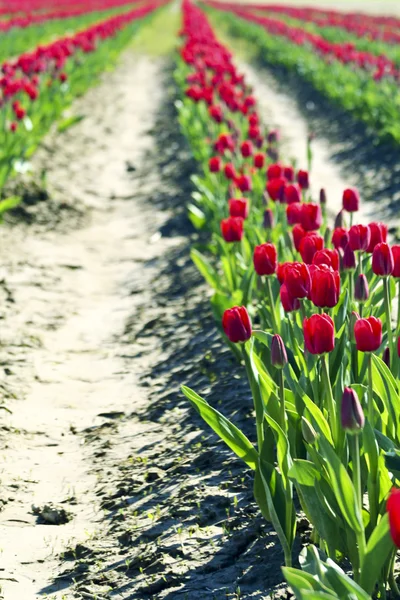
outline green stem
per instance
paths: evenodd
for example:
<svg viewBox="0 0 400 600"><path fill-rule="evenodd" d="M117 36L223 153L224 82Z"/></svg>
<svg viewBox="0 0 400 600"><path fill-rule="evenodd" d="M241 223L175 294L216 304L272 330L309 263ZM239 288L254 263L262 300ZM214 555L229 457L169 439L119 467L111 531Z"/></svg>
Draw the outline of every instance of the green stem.
<svg viewBox="0 0 400 600"><path fill-rule="evenodd" d="M362 519L362 502L363 496L361 482L360 457L359 437L357 433L356 435L349 435L349 442L352 459L352 469L353 481L359 513ZM359 557L359 572L355 577L356 581L358 581L362 567L366 544L365 541L365 535L364 530L361 533L357 534Z"/></svg>
<svg viewBox="0 0 400 600"><path fill-rule="evenodd" d="M386 324L388 341L390 352L390 366L393 362L394 356L394 352L393 337L391 323L391 300L390 295L389 278L384 276L383 281L384 297L384 301L386 317Z"/></svg>
<svg viewBox="0 0 400 600"><path fill-rule="evenodd" d="M300 307L301 321L302 321L301 325L301 329L303 329L303 323L306 318L306 313L304 304L304 300L302 298L300 301Z"/></svg>
<svg viewBox="0 0 400 600"><path fill-rule="evenodd" d="M244 344L242 347L242 353L246 369L248 379L250 384L256 417L256 422L257 442L259 453L263 445L264 437L263 423L264 419L264 408L258 384L254 377L249 355Z"/></svg>
<svg viewBox="0 0 400 600"><path fill-rule="evenodd" d="M329 417L329 421L331 425L331 428L334 446L337 447L338 437L338 429L336 409L329 375L329 370L328 355L326 354L321 357L322 372L321 372L325 390L326 393L325 397L327 402L327 406L326 406Z"/></svg>
<svg viewBox="0 0 400 600"><path fill-rule="evenodd" d="M400 598L400 593L394 574L395 561L396 557L396 553L395 552L393 558L391 562L390 569L389 580L388 580L391 591L395 598Z"/></svg>
<svg viewBox="0 0 400 600"><path fill-rule="evenodd" d="M279 390L280 404L281 426L284 432L286 433L287 429L286 421L285 398L284 380L283 371L282 369L279 369L279 375L278 373L279 381Z"/></svg>
<svg viewBox="0 0 400 600"><path fill-rule="evenodd" d="M397 335L400 335L400 278L398 281L398 304L397 321L397 325L396 329Z"/></svg>
<svg viewBox="0 0 400 600"><path fill-rule="evenodd" d="M352 270L349 270L348 275L348 279L349 299L349 312L351 312L352 304L354 300L354 285L353 274Z"/></svg>
<svg viewBox="0 0 400 600"><path fill-rule="evenodd" d="M374 417L373 394L373 388L372 365L372 355L370 352L368 355L368 418L370 425L373 430L374 427Z"/></svg>
<svg viewBox="0 0 400 600"><path fill-rule="evenodd" d="M274 305L272 290L270 277L267 276L266 280L267 286L267 292L270 309L272 322L273 333L279 333L279 331L276 318L275 309L275 303Z"/></svg>

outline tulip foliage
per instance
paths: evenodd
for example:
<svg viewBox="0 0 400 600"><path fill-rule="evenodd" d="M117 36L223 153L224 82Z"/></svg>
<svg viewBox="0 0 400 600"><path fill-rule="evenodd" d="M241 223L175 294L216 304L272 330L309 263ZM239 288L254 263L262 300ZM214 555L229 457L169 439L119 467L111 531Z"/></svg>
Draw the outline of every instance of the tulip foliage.
<svg viewBox="0 0 400 600"><path fill-rule="evenodd" d="M383 598L389 585L394 596L399 594L393 572L400 535L400 378L399 346L400 316L392 309L396 295L400 297L400 247L387 244L387 227L381 222L366 226L355 223L360 202L357 189L343 190L343 208L332 231L328 225L326 192L322 189L317 203L309 191L310 168L297 171L280 158L278 131L266 131L258 113L256 99L226 47L220 44L202 10L184 0L182 42L175 78L183 98L177 102L180 124L203 171L192 178L196 191L188 208L193 226L210 234L206 249L192 248L192 259L213 290L212 308L222 335L237 357L245 365L254 406L255 429L253 441L194 391L184 386L182 391L213 430L254 473L254 495L264 517L273 524L281 543L285 562L284 575L298 598L368 598L376 594ZM311 525L313 543L302 556L302 570L293 567L293 550L297 520L295 497ZM345 560L352 564L352 578L338 567Z"/></svg>

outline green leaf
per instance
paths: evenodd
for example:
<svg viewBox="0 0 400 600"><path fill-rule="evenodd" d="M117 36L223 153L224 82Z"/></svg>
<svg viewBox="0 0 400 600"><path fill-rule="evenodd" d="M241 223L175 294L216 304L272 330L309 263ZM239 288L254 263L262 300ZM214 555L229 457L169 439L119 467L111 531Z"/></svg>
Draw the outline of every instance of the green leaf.
<svg viewBox="0 0 400 600"><path fill-rule="evenodd" d="M224 416L212 407L203 399L191 389L185 386L181 386L181 390L193 405L204 420L219 436L237 456L243 460L251 469L256 470L258 461L258 454L255 448L244 434Z"/></svg>
<svg viewBox="0 0 400 600"><path fill-rule="evenodd" d="M376 583L380 577L382 569L387 559L394 548L394 545L390 535L389 518L386 512L369 538L361 572L360 585L368 594L372 594Z"/></svg>
<svg viewBox="0 0 400 600"><path fill-rule="evenodd" d="M218 274L207 259L197 250L193 248L190 253L190 257L197 268L208 284L213 288L217 290L220 286L219 285L219 281Z"/></svg>
<svg viewBox="0 0 400 600"><path fill-rule="evenodd" d="M57 129L58 132L63 132L84 119L84 115L76 115L66 118L59 123Z"/></svg>
<svg viewBox="0 0 400 600"><path fill-rule="evenodd" d="M11 196L1 201L0 202L0 215L1 215L10 210L16 207L21 203L22 199L20 196Z"/></svg>
<svg viewBox="0 0 400 600"><path fill-rule="evenodd" d="M205 226L206 222L206 218L204 214L198 207L193 204L189 204L188 207L189 218L194 227L199 230L201 229Z"/></svg>

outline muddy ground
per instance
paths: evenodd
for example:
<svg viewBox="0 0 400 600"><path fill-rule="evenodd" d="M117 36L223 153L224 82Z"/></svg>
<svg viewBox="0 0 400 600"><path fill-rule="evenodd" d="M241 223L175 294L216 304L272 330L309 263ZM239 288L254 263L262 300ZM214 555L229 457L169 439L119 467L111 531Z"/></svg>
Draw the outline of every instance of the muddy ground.
<svg viewBox="0 0 400 600"><path fill-rule="evenodd" d="M47 169L47 193L32 193L32 183L24 203L0 230L0 245L3 257L0 284L0 388L2 392L0 528L2 542L0 580L4 600L61 599L260 599L288 597L279 568L283 559L275 534L260 516L252 498L251 475L203 424L178 391L181 383L191 386L226 413L253 439L251 401L243 372L219 338L209 309L208 290L189 260L190 244L200 241L186 220L185 205L191 194L190 176L197 168L178 130L174 110L175 93L169 57L150 58L128 49L121 58L118 68L72 107L72 113L86 116L80 123L62 134L51 133L32 162L37 177ZM290 119L282 124L290 155L304 153L304 141L290 136ZM268 104L275 116L282 97L269 83ZM265 82L253 72L253 84L261 94ZM333 162L337 186L346 186ZM299 110L303 128L309 127ZM261 110L270 119L265 102Z"/></svg>

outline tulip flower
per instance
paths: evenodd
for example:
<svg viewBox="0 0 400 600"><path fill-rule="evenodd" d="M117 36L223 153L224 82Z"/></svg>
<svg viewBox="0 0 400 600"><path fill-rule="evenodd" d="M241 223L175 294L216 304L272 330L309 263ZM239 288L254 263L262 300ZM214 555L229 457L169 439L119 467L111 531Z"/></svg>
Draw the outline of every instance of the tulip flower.
<svg viewBox="0 0 400 600"><path fill-rule="evenodd" d="M291 166L287 166L283 168L283 175L286 180L290 183L292 183L294 180L294 168Z"/></svg>
<svg viewBox="0 0 400 600"><path fill-rule="evenodd" d="M275 202L277 201L282 202L284 199L286 181L282 178L274 178L267 182L266 187L267 192L270 198Z"/></svg>
<svg viewBox="0 0 400 600"><path fill-rule="evenodd" d="M332 268L333 270L338 271L339 269L339 254L337 250L333 250L328 248L325 248L316 252L313 258L312 264L318 266L322 265L326 265Z"/></svg>
<svg viewBox="0 0 400 600"><path fill-rule="evenodd" d="M338 227L334 229L332 236L332 243L334 247L338 250L340 248L344 250L348 244L349 240L349 235L347 230L341 227Z"/></svg>
<svg viewBox="0 0 400 600"><path fill-rule="evenodd" d="M263 225L265 229L273 229L274 225L274 218L273 211L270 209L266 209L264 213Z"/></svg>
<svg viewBox="0 0 400 600"><path fill-rule="evenodd" d="M282 167L280 164L276 163L269 166L267 170L267 180L270 181L274 179L281 179L282 177Z"/></svg>
<svg viewBox="0 0 400 600"><path fill-rule="evenodd" d="M382 359L383 361L387 366L390 370L390 348L387 346L384 350L382 355Z"/></svg>
<svg viewBox="0 0 400 600"><path fill-rule="evenodd" d="M339 228L343 228L344 220L343 214L343 210L342 210L335 216L334 227L335 229Z"/></svg>
<svg viewBox="0 0 400 600"><path fill-rule="evenodd" d="M300 203L301 201L301 190L299 186L295 184L286 185L284 189L284 198L285 202L289 205L293 203Z"/></svg>
<svg viewBox="0 0 400 600"><path fill-rule="evenodd" d="M286 350L284 343L280 335L276 334L272 337L271 346L271 363L275 368L282 369L288 362Z"/></svg>
<svg viewBox="0 0 400 600"><path fill-rule="evenodd" d="M313 231L318 230L322 223L322 215L321 208L319 204L309 203L303 203L300 216L300 222L304 230L309 231Z"/></svg>
<svg viewBox="0 0 400 600"><path fill-rule="evenodd" d="M231 163L227 163L224 168L224 172L226 179L233 180L236 178L236 172L233 164Z"/></svg>
<svg viewBox="0 0 400 600"><path fill-rule="evenodd" d="M311 274L311 285L310 298L314 305L322 308L326 307L330 308L337 305L340 294L340 276L338 271L334 271L332 268L322 264L321 266L312 268Z"/></svg>
<svg viewBox="0 0 400 600"><path fill-rule="evenodd" d="M299 170L297 174L297 179L298 183L303 190L308 189L309 187L309 175L307 171L303 170Z"/></svg>
<svg viewBox="0 0 400 600"><path fill-rule="evenodd" d="M393 257L394 265L392 273L392 276L396 278L400 278L400 245L393 245L391 249L392 249L392 253Z"/></svg>
<svg viewBox="0 0 400 600"><path fill-rule="evenodd" d="M236 306L225 311L222 320L222 324L225 334L232 343L244 342L251 338L252 328L251 321L246 308L243 306Z"/></svg>
<svg viewBox="0 0 400 600"><path fill-rule="evenodd" d="M309 318L305 318L303 322L304 340L306 350L312 354L317 355L323 354L327 352L331 352L334 348L335 343L334 338L334 324L332 319L328 314L314 314Z"/></svg>
<svg viewBox="0 0 400 600"><path fill-rule="evenodd" d="M271 275L276 272L277 266L277 252L276 248L273 244L269 243L264 243L264 244L257 246L254 251L253 257L253 261L256 273L260 276L266 276Z"/></svg>
<svg viewBox="0 0 400 600"><path fill-rule="evenodd" d="M275 130L272 130L268 133L267 140L270 143L276 143L279 139L280 136L279 131Z"/></svg>
<svg viewBox="0 0 400 600"><path fill-rule="evenodd" d="M221 106L217 105L210 105L208 109L209 114L212 119L218 123L221 123L223 119L223 112Z"/></svg>
<svg viewBox="0 0 400 600"><path fill-rule="evenodd" d="M324 243L323 237L315 233L309 233L303 237L300 243L299 250L302 258L305 263L311 264L315 254L318 250L322 250Z"/></svg>
<svg viewBox="0 0 400 600"><path fill-rule="evenodd" d="M341 422L342 428L350 434L357 433L363 429L365 422L364 414L356 391L351 388L347 387L343 391L341 406Z"/></svg>
<svg viewBox="0 0 400 600"><path fill-rule="evenodd" d="M387 509L389 517L390 533L393 542L397 548L400 548L400 489L396 488L392 488L387 503Z"/></svg>
<svg viewBox="0 0 400 600"><path fill-rule="evenodd" d="M364 274L359 274L355 282L354 297L359 303L364 303L369 297L369 291L368 280Z"/></svg>
<svg viewBox="0 0 400 600"><path fill-rule="evenodd" d="M299 202L294 202L296 203L288 204L288 205L286 209L286 213L287 221L289 225L295 225L300 223L301 213L302 204ZM304 236L306 232L304 230Z"/></svg>
<svg viewBox="0 0 400 600"><path fill-rule="evenodd" d="M382 323L380 319L372 316L368 318L361 318L357 320L354 326L354 333L357 349L358 351L365 352L374 352L379 348L382 342Z"/></svg>
<svg viewBox="0 0 400 600"><path fill-rule="evenodd" d="M325 189L323 188L320 189L319 197L319 201L322 206L325 206L327 202L327 198Z"/></svg>
<svg viewBox="0 0 400 600"><path fill-rule="evenodd" d="M370 242L367 248L367 252L372 253L376 245L382 242L386 242L388 230L388 227L384 224L380 222L373 222L368 225L370 232L371 236L370 238Z"/></svg>
<svg viewBox="0 0 400 600"><path fill-rule="evenodd" d="M258 153L254 155L254 166L259 169L263 168L265 163L265 155L261 153Z"/></svg>
<svg viewBox="0 0 400 600"><path fill-rule="evenodd" d="M302 240L307 234L307 233L300 224L297 224L293 227L292 232L293 240L295 248L298 252L300 249L300 245ZM291 209L294 210L296 209Z"/></svg>
<svg viewBox="0 0 400 600"><path fill-rule="evenodd" d="M372 258L372 268L373 272L377 275L384 276L389 276L393 272L394 266L394 260L391 248L387 243L381 242L376 245L373 251Z"/></svg>
<svg viewBox="0 0 400 600"><path fill-rule="evenodd" d="M360 200L358 192L355 188L349 188L343 191L343 209L350 213L355 212L359 210Z"/></svg>
<svg viewBox="0 0 400 600"><path fill-rule="evenodd" d="M360 225L353 225L349 231L349 242L350 248L354 251L365 251L368 247L370 242L371 236L370 230L368 226Z"/></svg>
<svg viewBox="0 0 400 600"><path fill-rule="evenodd" d="M222 164L221 162L221 158L217 156L213 157L212 156L209 160L209 168L210 172L215 173L219 172L221 169Z"/></svg>
<svg viewBox="0 0 400 600"><path fill-rule="evenodd" d="M356 265L356 259L354 251L351 248L349 243L345 248L344 251L342 263L343 269L344 270L350 271L355 269Z"/></svg>
<svg viewBox="0 0 400 600"><path fill-rule="evenodd" d="M243 218L239 217L229 217L221 221L221 232L223 237L226 242L236 242L241 240L243 236L243 226L244 222Z"/></svg>
<svg viewBox="0 0 400 600"><path fill-rule="evenodd" d="M281 286L284 282L285 278L286 267L295 263L287 262L285 263L280 263L278 264L276 273L278 280ZM297 264L302 264L300 263L299 263Z"/></svg>
<svg viewBox="0 0 400 600"><path fill-rule="evenodd" d="M248 202L246 198L231 198L228 202L229 209L229 213L231 217L240 217L244 219L248 218L249 211L249 207Z"/></svg>
<svg viewBox="0 0 400 600"><path fill-rule="evenodd" d="M311 276L307 264L298 262L287 263L284 272L284 282L288 291L292 298L296 298L301 299L306 297L309 295L311 287Z"/></svg>
<svg viewBox="0 0 400 600"><path fill-rule="evenodd" d="M280 288L280 297L281 303L285 312L291 312L300 309L300 302L298 298L294 298L290 293L286 284L284 282Z"/></svg>
<svg viewBox="0 0 400 600"><path fill-rule="evenodd" d="M249 176L245 175L239 175L236 179L235 181L236 185L242 192L251 191L252 189L252 184L251 179Z"/></svg>
<svg viewBox="0 0 400 600"><path fill-rule="evenodd" d="M240 148L241 152L241 153L244 158L249 157L253 154L253 146L251 142L252 141L247 140L242 143Z"/></svg>

